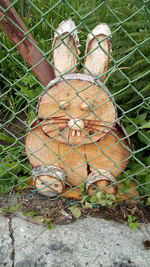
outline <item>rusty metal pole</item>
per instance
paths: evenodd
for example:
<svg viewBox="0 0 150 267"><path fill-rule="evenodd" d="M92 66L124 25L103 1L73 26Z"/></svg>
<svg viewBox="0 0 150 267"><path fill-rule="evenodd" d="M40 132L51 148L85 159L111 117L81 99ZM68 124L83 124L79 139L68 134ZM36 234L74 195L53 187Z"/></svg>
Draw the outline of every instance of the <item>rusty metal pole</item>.
<svg viewBox="0 0 150 267"><path fill-rule="evenodd" d="M0 7L2 7L0 10L0 25L13 42L16 46L18 44L17 48L18 48L22 56L27 63L29 67L32 67L32 70L41 83L45 86L49 83L49 81L55 78L54 71L50 64L45 60L43 55L39 49L36 44L36 42L30 33L26 35L28 31L28 30L19 16L14 7L8 8L12 4L7 0L0 0ZM40 62L39 64L37 63Z"/></svg>

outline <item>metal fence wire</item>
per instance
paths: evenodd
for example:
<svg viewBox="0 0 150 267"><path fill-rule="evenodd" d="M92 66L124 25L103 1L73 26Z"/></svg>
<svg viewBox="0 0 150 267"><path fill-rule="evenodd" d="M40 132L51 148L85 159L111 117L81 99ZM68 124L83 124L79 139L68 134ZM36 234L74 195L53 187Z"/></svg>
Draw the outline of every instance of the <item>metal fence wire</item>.
<svg viewBox="0 0 150 267"><path fill-rule="evenodd" d="M0 0L0 78L1 98L0 109L1 113L0 148L1 161L0 166L0 195L28 188L30 193L39 193L57 199L65 197L79 199L88 198L88 202L107 203L131 198L150 204L150 175L149 171L150 159L149 149L150 143L150 134L149 107L150 101L149 86L150 71L149 67L150 59L149 48L150 42L150 0L118 1L114 0L98 1L64 0L54 1L42 0L14 1Z"/></svg>

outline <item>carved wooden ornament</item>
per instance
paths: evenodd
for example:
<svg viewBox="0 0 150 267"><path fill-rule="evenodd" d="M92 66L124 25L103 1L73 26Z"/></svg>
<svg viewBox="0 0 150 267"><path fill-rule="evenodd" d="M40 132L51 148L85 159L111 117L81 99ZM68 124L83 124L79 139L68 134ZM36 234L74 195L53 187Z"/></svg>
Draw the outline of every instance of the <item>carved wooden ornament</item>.
<svg viewBox="0 0 150 267"><path fill-rule="evenodd" d="M130 155L130 145L123 128L119 125L117 117L116 107L110 92L102 82L105 79L110 59L111 45L111 33L109 27L105 24L99 24L88 36L86 46L86 54L84 64L84 74L76 73L79 60L79 41L75 24L72 20L68 20L61 23L55 33L53 44L54 52L53 56L55 69L56 78L48 84L46 90L39 100L37 118L31 126L31 129L26 138L26 152L30 162L34 168L33 175L33 184L37 189L39 193L52 197L61 193L68 197L74 197L74 192L71 196L71 191L67 194L66 187L74 187L86 183L86 188L89 193L93 192L93 184L109 193L116 194L118 189L116 178L127 166ZM107 184L110 187L106 188Z"/></svg>

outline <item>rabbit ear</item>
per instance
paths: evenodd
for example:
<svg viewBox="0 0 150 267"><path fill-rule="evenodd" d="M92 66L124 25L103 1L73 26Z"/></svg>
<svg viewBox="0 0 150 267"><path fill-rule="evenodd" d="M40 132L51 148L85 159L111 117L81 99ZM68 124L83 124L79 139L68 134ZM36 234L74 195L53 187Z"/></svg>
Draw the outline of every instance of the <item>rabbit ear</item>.
<svg viewBox="0 0 150 267"><path fill-rule="evenodd" d="M67 72L71 73L76 72L76 65L78 60L78 56L80 53L79 48L78 50L79 45L79 41L75 24L70 18L69 20L63 21L59 25L54 36L54 38L52 46L54 49L53 55L55 71L56 76L63 74Z"/></svg>
<svg viewBox="0 0 150 267"><path fill-rule="evenodd" d="M84 67L85 67L84 72L85 73L91 74L93 76L98 76L104 73L108 70L108 67L110 59L109 55L107 55L111 53L111 32L107 24L102 23L102 24L97 25L93 30L88 36L86 44L85 55L88 54L85 58ZM101 80L103 81L106 77L107 76L102 76Z"/></svg>

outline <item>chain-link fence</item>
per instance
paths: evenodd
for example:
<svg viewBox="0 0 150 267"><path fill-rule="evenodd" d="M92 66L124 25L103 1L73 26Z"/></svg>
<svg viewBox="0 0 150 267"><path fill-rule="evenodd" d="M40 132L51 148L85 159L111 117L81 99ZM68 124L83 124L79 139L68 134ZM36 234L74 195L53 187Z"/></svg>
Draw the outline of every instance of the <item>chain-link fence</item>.
<svg viewBox="0 0 150 267"><path fill-rule="evenodd" d="M150 201L150 177L149 170L150 156L148 155L150 139L149 105L150 101L149 94L149 65L150 61L149 50L149 32L150 18L149 13L150 1L116 1L112 0L104 1L92 1L70 0L50 1L46 0L16 1L9 2L0 0L0 23L2 27L0 34L0 52L1 110L0 152L1 156L0 173L0 195L28 188L30 194L39 193L56 199L65 197L78 199L90 203L110 204L118 200L132 199L145 200L148 205Z"/></svg>

